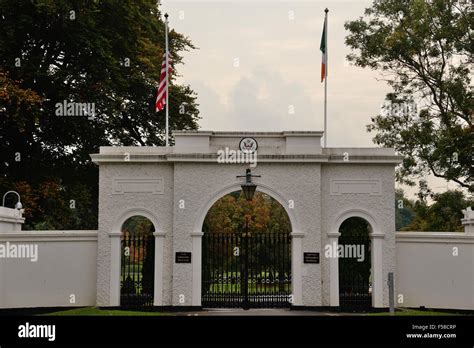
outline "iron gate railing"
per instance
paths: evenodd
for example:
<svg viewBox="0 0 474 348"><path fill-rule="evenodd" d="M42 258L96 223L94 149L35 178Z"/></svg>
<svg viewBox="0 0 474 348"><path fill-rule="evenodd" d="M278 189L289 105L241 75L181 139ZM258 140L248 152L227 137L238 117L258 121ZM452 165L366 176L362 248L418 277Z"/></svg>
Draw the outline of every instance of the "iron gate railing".
<svg viewBox="0 0 474 348"><path fill-rule="evenodd" d="M244 308L289 307L291 303L291 236L287 233L250 232L246 233L205 233L203 238L202 275L202 306L209 308L218 307L225 308L240 307Z"/></svg>
<svg viewBox="0 0 474 348"><path fill-rule="evenodd" d="M343 248L347 245L355 247L360 246L364 251L364 261L357 261L357 257L339 257L339 304L341 309L345 311L365 311L370 310L372 306L371 278L371 266L370 239L368 235L352 236L348 236L340 235L339 243Z"/></svg>
<svg viewBox="0 0 474 348"><path fill-rule="evenodd" d="M127 232L122 235L121 282L121 289L120 304L122 307L135 308L145 308L153 306L154 283L154 236L151 234L132 234Z"/></svg>

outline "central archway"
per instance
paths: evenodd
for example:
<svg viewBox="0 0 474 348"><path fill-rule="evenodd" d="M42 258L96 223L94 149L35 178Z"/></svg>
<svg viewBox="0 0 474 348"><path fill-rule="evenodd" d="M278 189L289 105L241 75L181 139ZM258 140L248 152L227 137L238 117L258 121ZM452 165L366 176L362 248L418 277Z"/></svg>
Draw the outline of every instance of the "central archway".
<svg viewBox="0 0 474 348"><path fill-rule="evenodd" d="M256 193L252 201L247 201L240 191L235 191L219 199L209 210L203 223L202 260L202 306L207 308L218 307L266 308L287 307L293 302L291 280L291 223L284 207L277 201L269 195L260 192Z"/></svg>
<svg viewBox="0 0 474 348"><path fill-rule="evenodd" d="M289 300L292 304L297 306L302 305L302 243L304 235L301 231L299 221L296 217L294 210L290 208L291 201L280 193L268 185L259 181L257 191L269 195L280 203L285 209L291 223L291 273L292 277L291 282L292 292ZM193 256L192 269L192 282L193 286L192 293L192 306L201 307L202 277L202 238L204 234L202 229L207 213L214 203L222 197L230 193L241 190L241 182L234 182L227 185L210 195L207 202L203 203L196 217L195 223L191 234L192 240L192 252Z"/></svg>

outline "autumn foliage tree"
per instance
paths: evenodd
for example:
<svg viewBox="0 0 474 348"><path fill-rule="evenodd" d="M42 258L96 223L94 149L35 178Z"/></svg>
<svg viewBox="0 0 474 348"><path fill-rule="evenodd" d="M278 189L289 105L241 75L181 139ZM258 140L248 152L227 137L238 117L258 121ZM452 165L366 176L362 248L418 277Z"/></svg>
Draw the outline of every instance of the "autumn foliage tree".
<svg viewBox="0 0 474 348"><path fill-rule="evenodd" d="M204 222L204 231L212 233L234 233L243 231L248 220L248 227L251 232L265 232L287 233L291 232L291 224L288 216L283 206L277 201L271 197L260 192L256 192L252 201L247 201L241 192L235 192L225 196L218 200L209 210Z"/></svg>

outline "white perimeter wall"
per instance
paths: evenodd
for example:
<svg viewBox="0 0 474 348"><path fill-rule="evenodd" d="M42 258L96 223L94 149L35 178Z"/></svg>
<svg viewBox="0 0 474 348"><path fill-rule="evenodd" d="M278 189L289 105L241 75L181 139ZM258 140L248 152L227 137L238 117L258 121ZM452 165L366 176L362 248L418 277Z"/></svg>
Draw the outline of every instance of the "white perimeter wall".
<svg viewBox="0 0 474 348"><path fill-rule="evenodd" d="M447 232L396 232L396 282L395 287L397 295L403 295L403 303L398 303L396 295L396 305L400 307L415 307L424 306L428 308L463 309L474 310L474 234Z"/></svg>
<svg viewBox="0 0 474 348"><path fill-rule="evenodd" d="M6 241L12 244L26 244L38 246L38 261L32 262L28 259L0 258L0 308L45 307L76 306L94 306L96 302L97 236L97 231L20 231L22 232L0 233L0 244L7 245ZM71 295L75 295L75 303L70 302Z"/></svg>
<svg viewBox="0 0 474 348"><path fill-rule="evenodd" d="M96 305L97 231L22 231L0 234L0 244L30 244L38 246L38 259L35 263L27 259L0 258L0 308L56 307L91 306ZM419 307L453 309L467 309L474 310L474 234L446 232L396 232L396 273L395 282L397 307ZM70 303L70 294L75 295L75 303ZM403 295L403 303L398 303L398 295ZM453 255L456 247L458 255Z"/></svg>

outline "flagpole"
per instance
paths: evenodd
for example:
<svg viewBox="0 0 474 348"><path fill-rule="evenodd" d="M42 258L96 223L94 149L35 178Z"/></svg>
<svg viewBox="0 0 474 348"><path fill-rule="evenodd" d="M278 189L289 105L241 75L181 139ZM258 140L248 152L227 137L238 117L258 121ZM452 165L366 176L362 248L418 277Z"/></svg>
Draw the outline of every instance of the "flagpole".
<svg viewBox="0 0 474 348"><path fill-rule="evenodd" d="M325 80L324 91L324 146L326 149L327 145L327 87L328 67L328 48L327 44L328 32L328 27L327 23L328 15L328 8L326 8L325 11L325 75L324 82Z"/></svg>
<svg viewBox="0 0 474 348"><path fill-rule="evenodd" d="M165 130L166 134L165 136L166 140L166 147L170 146L169 145L169 75L169 56L168 35L168 15L169 14L165 13L165 49L166 71L166 132Z"/></svg>

